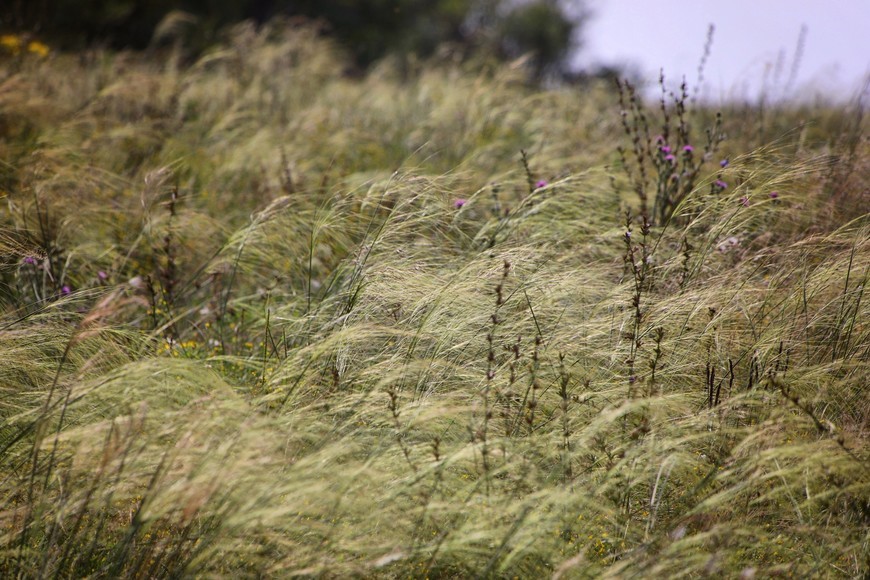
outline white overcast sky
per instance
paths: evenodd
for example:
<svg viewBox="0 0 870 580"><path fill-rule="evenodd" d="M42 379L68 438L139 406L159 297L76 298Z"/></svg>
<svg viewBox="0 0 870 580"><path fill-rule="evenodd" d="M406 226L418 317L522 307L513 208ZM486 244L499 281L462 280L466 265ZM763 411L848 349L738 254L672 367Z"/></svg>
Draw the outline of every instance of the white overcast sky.
<svg viewBox="0 0 870 580"><path fill-rule="evenodd" d="M713 100L730 98L757 99L768 68L768 96L806 97L816 92L844 100L856 94L870 71L870 0L591 0L586 3L594 15L584 32L584 48L577 58L580 65L634 62L647 79L657 79L659 69L664 68L666 77L677 81L684 75L694 87L709 23L716 25L711 54L706 65L703 95ZM782 95L789 77L802 25L807 27L804 49L794 86L789 95ZM778 83L774 83L774 71L781 54L785 57Z"/></svg>

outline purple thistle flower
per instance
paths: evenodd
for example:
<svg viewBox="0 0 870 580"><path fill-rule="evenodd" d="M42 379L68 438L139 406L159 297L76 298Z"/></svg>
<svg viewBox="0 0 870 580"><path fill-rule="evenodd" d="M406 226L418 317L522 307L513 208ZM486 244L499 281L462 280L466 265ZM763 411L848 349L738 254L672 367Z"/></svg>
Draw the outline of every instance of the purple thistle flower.
<svg viewBox="0 0 870 580"><path fill-rule="evenodd" d="M71 289L70 286L66 285L65 285L61 288L61 294L67 296L65 295L69 295L71 293Z"/></svg>
<svg viewBox="0 0 870 580"><path fill-rule="evenodd" d="M778 198L779 197L779 193L777 191L773 191L769 193L769 197L774 200Z"/></svg>
<svg viewBox="0 0 870 580"><path fill-rule="evenodd" d="M739 203L745 207L747 207L750 205L750 201L748 197L744 196L739 199Z"/></svg>
<svg viewBox="0 0 870 580"><path fill-rule="evenodd" d="M676 161L676 157L673 154L669 154L664 157L665 160L670 162L673 163Z"/></svg>
<svg viewBox="0 0 870 580"><path fill-rule="evenodd" d="M456 199L453 204L456 209L461 209L464 205L468 204L466 199L459 198L461 199Z"/></svg>
<svg viewBox="0 0 870 580"><path fill-rule="evenodd" d="M729 161L728 159L724 159L720 161L720 166L721 168L725 168L729 165Z"/></svg>
<svg viewBox="0 0 870 580"><path fill-rule="evenodd" d="M23 259L24 264L34 265L36 262L35 258L32 257L32 256L28 256Z"/></svg>
<svg viewBox="0 0 870 580"><path fill-rule="evenodd" d="M97 274L98 278L102 281L104 281L108 279L108 274L104 271L99 271Z"/></svg>
<svg viewBox="0 0 870 580"><path fill-rule="evenodd" d="M542 188L547 186L548 185L548 181L541 179L542 180L538 180L535 185L536 188Z"/></svg>
<svg viewBox="0 0 870 580"><path fill-rule="evenodd" d="M716 186L722 189L726 189L728 185L727 183L720 179L718 179L714 182Z"/></svg>
<svg viewBox="0 0 870 580"><path fill-rule="evenodd" d="M655 142L660 145L663 145L665 140L663 135L659 135L655 137Z"/></svg>
<svg viewBox="0 0 870 580"><path fill-rule="evenodd" d="M683 147L683 151L686 153L691 153L694 151L694 147L690 145L686 145Z"/></svg>
<svg viewBox="0 0 870 580"><path fill-rule="evenodd" d="M672 150L671 147L670 147L666 145L663 145L659 148L662 153L667 154L671 153Z"/></svg>

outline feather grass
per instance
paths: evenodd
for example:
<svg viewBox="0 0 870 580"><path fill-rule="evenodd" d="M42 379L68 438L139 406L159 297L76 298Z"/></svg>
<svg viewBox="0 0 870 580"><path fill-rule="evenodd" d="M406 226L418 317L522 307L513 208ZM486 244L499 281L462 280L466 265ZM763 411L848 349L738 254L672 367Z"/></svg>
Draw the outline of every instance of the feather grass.
<svg viewBox="0 0 870 580"><path fill-rule="evenodd" d="M870 566L868 300L864 294L870 265L864 144L832 131L851 121L866 127L859 110L781 110L767 122L786 129L775 143L757 143L753 110L722 111L731 159L727 170L700 175L662 224L634 220L638 201L617 170L620 126L616 95L604 87L532 89L514 69L433 59L406 83L385 63L360 80L343 77L341 52L308 28L274 21L260 30L246 24L229 31L223 44L194 63L101 51L2 64L4 210L0 216L0 435L0 570L7 576L234 576L519 577L742 576L863 577ZM785 132L810 114L819 120L798 132ZM693 124L707 122L710 111L687 112Z"/></svg>

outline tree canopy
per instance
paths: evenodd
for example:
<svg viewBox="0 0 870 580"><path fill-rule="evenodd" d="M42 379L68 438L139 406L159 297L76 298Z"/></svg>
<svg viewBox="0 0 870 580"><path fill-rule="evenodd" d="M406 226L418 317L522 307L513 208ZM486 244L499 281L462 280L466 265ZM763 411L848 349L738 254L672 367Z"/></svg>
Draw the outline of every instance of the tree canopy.
<svg viewBox="0 0 870 580"><path fill-rule="evenodd" d="M578 37L586 18L582 0L241 0L93 0L85 3L75 0L13 0L0 7L0 28L17 31L30 31L70 49L96 44L120 48L140 49L149 45L160 22L171 12L181 10L195 18L197 23L196 43L200 49L208 45L220 29L239 20L252 19L261 23L275 16L302 17L322 22L327 33L333 35L348 51L359 65L364 67L389 54L415 54L421 57L430 56L442 43L452 43L468 50L486 50L502 58L512 58L529 53L537 72L561 68Z"/></svg>

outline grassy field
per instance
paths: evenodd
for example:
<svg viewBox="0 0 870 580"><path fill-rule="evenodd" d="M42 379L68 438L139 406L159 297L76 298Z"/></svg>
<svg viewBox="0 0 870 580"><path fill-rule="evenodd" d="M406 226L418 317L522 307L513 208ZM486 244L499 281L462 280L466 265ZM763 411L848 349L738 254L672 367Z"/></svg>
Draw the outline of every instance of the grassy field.
<svg viewBox="0 0 870 580"><path fill-rule="evenodd" d="M240 25L213 51L191 63L178 52L60 54L9 35L0 40L0 510L0 574L4 577L547 577L868 577L870 565L870 297L863 296L870 274L870 150L862 104L729 105L719 113L692 101L692 89L641 105L630 86L605 84L541 90L528 85L521 66L459 60L446 50L430 63L383 63L362 78L344 73L347 57L311 30L274 24L260 31Z"/></svg>

